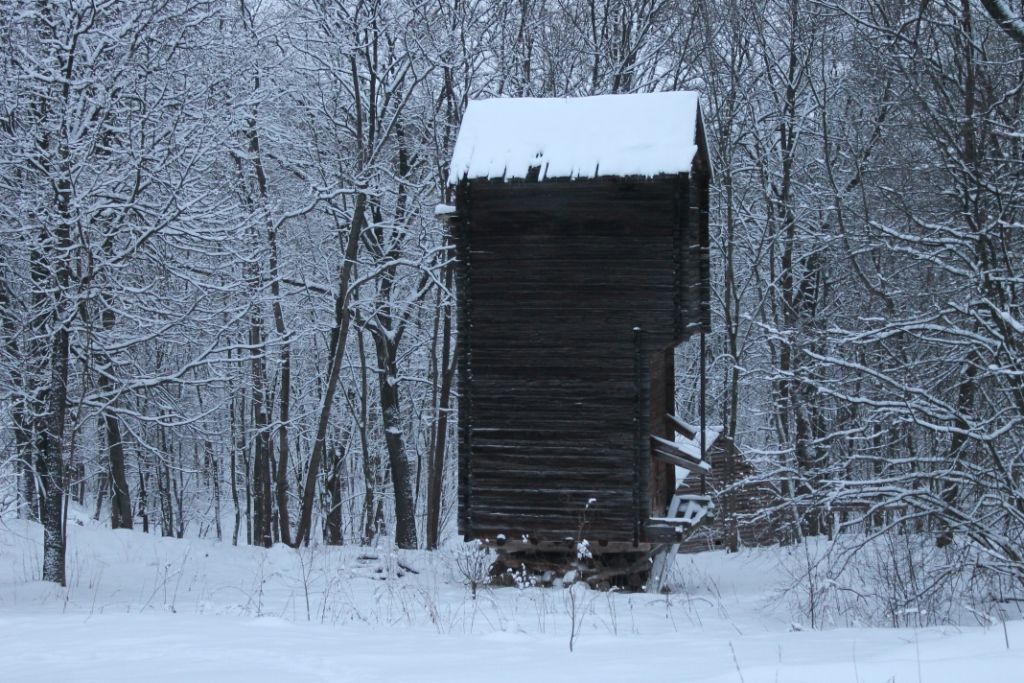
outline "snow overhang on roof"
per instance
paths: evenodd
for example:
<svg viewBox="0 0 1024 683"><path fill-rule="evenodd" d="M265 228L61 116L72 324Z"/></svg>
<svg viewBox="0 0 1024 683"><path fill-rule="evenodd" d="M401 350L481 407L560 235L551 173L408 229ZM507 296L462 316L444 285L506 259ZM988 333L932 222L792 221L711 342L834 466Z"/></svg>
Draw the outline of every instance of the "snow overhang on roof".
<svg viewBox="0 0 1024 683"><path fill-rule="evenodd" d="M455 144L448 183L455 184L464 178L527 179L532 167L538 169L537 179L614 177L688 173L697 151L699 105L697 92L682 91L643 94L609 95L575 98L527 98L478 100L469 103Z"/></svg>

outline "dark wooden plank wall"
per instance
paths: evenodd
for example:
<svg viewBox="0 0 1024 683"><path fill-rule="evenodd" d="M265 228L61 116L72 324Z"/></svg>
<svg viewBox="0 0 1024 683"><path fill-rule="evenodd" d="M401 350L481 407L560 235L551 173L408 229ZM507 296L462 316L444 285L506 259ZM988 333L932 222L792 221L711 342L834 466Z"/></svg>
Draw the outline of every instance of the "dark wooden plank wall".
<svg viewBox="0 0 1024 683"><path fill-rule="evenodd" d="M519 182L464 181L458 188L456 238L459 265L460 483L460 529L465 536L485 538L531 536L538 540L556 540L582 533L592 540L636 541L641 523L651 511L652 491L666 486L663 472L652 481L647 443L650 431L663 432L662 415L671 396L671 348L700 322L700 265L693 246L700 243L691 192L684 176L641 181L622 180Z"/></svg>
<svg viewBox="0 0 1024 683"><path fill-rule="evenodd" d="M666 414L674 412L674 347L670 346L651 355L651 363L650 434L672 440L674 433L667 424ZM651 463L650 503L649 508L650 513L656 516L664 515L675 489L675 480L674 465L657 460Z"/></svg>
<svg viewBox="0 0 1024 683"><path fill-rule="evenodd" d="M731 440L724 436L719 438L708 454L711 469L702 488L699 477L690 475L680 488L682 492L690 494L706 494L712 496L716 506L713 519L696 530L680 547L680 552L687 553L718 549L736 550L740 547L752 547L772 544L780 541L783 537L775 528L775 519L754 514L775 504L775 494L758 484L736 486L754 473L754 469L741 455Z"/></svg>

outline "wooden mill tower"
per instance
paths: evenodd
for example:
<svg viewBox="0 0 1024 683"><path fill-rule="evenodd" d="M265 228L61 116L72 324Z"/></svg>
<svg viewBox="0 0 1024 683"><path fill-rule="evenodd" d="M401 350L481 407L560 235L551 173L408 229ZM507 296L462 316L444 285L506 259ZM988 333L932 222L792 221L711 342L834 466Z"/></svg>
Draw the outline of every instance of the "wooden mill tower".
<svg viewBox="0 0 1024 683"><path fill-rule="evenodd" d="M691 91L562 99L493 99L469 103L454 150L449 181L455 188L456 206L448 218L457 248L459 400L459 531L468 539L483 539L498 547L510 566L529 559L538 570L555 566L585 538L597 559L592 576L646 576L651 551L677 542L707 512L707 499L675 496L678 477L705 472L703 415L691 416L695 426L674 415L674 348L709 330L708 212L710 169L697 93Z"/></svg>

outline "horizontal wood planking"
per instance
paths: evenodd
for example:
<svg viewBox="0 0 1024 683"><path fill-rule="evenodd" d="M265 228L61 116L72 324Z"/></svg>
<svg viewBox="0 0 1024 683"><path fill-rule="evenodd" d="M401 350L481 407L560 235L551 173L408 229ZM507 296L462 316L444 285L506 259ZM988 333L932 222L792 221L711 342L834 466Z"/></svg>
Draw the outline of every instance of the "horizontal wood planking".
<svg viewBox="0 0 1024 683"><path fill-rule="evenodd" d="M597 509L587 512L593 539L634 541L646 515L649 481L650 384L647 355L685 338L702 309L694 283L700 270L688 251L696 234L687 230L692 214L685 179L674 177L642 181L611 179L535 183L467 182L460 185L456 197L460 222L456 227L460 278L460 345L460 427L460 529L470 537L524 531L554 538L577 529L587 499L598 497ZM643 327L640 369L635 363L634 327Z"/></svg>

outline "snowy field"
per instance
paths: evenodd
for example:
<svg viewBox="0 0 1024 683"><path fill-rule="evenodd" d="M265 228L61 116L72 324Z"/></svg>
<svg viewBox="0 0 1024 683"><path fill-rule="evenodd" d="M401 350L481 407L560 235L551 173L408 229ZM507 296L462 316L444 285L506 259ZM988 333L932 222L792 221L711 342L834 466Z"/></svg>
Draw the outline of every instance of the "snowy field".
<svg viewBox="0 0 1024 683"><path fill-rule="evenodd" d="M778 591L784 580L778 549L680 557L671 583L678 592L667 596L602 593L576 587L575 614L568 589L481 588L475 600L454 566L458 548L431 553L348 547L294 551L283 547L265 550L209 541L164 539L138 532L106 530L82 519L69 525L69 585L66 590L38 582L41 532L39 526L11 519L0 525L0 681L142 682L147 681L446 681L664 681L755 683L902 683L1024 682L1024 621L988 627L901 629L854 628L806 629L794 623ZM573 652L568 646L575 625Z"/></svg>

